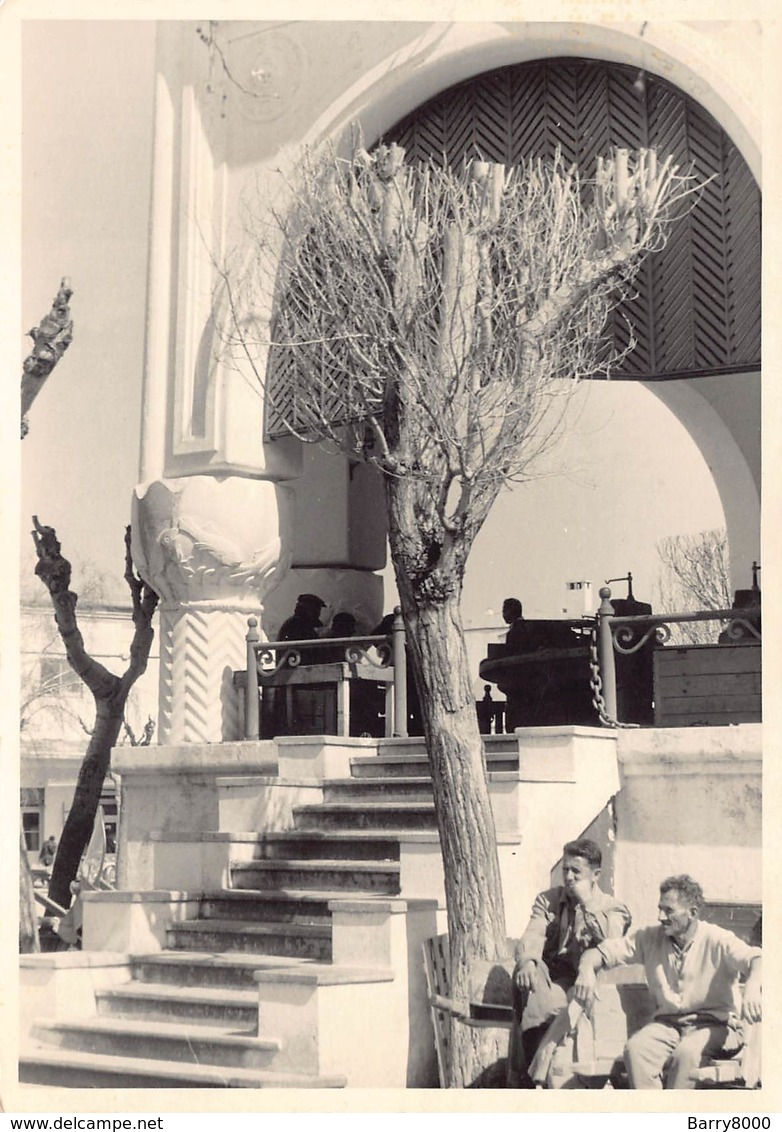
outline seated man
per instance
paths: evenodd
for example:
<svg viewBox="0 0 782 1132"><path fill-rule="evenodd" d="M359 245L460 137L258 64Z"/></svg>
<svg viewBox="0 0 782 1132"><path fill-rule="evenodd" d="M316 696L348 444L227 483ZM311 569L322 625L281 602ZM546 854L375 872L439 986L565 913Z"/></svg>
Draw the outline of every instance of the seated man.
<svg viewBox="0 0 782 1132"><path fill-rule="evenodd" d="M508 1056L508 1087L535 1088L527 1070L551 1021L567 1006L567 992L575 982L580 958L583 952L604 940L621 936L630 924L631 916L626 906L599 888L598 883L602 862L601 850L593 841L583 838L564 845L562 867L564 884L540 893L534 901L530 921L516 948L513 976L513 1017Z"/></svg>
<svg viewBox="0 0 782 1132"><path fill-rule="evenodd" d="M335 614L328 630L323 634L323 638L340 639L356 637L357 624L354 615L344 610ZM319 663L340 663L346 660L346 649L344 644L319 650Z"/></svg>
<svg viewBox="0 0 782 1132"><path fill-rule="evenodd" d="M605 940L583 954L573 996L587 1011L591 1008L597 970L628 963L643 963L656 1008L653 1020L630 1037L625 1049L625 1058L631 1089L691 1089L696 1087L691 1075L709 1055L741 1049L741 1018L751 1023L761 1019L761 952L725 929L698 919L704 898L701 886L688 875L665 878L660 887L659 925L641 928L624 939ZM747 976L742 1006L738 976Z"/></svg>

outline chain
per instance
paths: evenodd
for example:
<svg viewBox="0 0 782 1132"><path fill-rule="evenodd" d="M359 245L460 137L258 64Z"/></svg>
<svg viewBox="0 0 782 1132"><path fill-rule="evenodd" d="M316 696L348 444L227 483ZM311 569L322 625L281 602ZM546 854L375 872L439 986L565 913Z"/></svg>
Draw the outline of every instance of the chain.
<svg viewBox="0 0 782 1132"><path fill-rule="evenodd" d="M605 702L602 692L602 678L600 674L597 644L597 623L592 628L590 634L590 686L592 693L592 702L602 725L617 729L632 729L640 726L636 723L624 723L612 718L607 714Z"/></svg>

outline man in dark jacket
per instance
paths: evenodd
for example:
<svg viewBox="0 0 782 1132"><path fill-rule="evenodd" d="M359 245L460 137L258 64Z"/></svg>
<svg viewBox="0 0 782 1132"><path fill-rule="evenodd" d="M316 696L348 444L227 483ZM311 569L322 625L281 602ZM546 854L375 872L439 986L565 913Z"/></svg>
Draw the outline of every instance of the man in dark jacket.
<svg viewBox="0 0 782 1132"><path fill-rule="evenodd" d="M314 639L320 636L318 630L323 627L319 616L326 603L315 594L302 594L298 596L293 614L283 622L278 635L278 640L282 641L305 640Z"/></svg>
<svg viewBox="0 0 782 1132"><path fill-rule="evenodd" d="M563 884L538 894L533 904L531 916L523 936L516 947L513 977L513 1022L509 1046L508 1087L533 1088L528 1068L550 1023L567 1004L567 993L575 983L581 954L606 939L622 937L632 920L626 906L597 886L603 860L600 848L591 839L581 838L563 846Z"/></svg>

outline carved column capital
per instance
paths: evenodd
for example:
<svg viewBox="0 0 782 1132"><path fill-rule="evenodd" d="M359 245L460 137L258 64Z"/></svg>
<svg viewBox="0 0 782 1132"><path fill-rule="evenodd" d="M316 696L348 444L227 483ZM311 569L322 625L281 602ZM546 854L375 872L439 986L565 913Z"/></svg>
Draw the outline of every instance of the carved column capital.
<svg viewBox="0 0 782 1132"><path fill-rule="evenodd" d="M139 572L158 593L164 606L178 609L196 603L201 607L216 609L227 606L257 608L290 566L292 525L292 494L290 488L266 480L198 475L158 481L138 486L134 494L132 525L134 562Z"/></svg>
<svg viewBox="0 0 782 1132"><path fill-rule="evenodd" d="M139 485L134 493L132 524L134 565L160 596L160 689L158 742L168 744L223 741L241 738L241 721L231 672L244 668L247 613L261 613L265 597L284 575L290 565L292 526L292 490L269 481L197 475Z"/></svg>

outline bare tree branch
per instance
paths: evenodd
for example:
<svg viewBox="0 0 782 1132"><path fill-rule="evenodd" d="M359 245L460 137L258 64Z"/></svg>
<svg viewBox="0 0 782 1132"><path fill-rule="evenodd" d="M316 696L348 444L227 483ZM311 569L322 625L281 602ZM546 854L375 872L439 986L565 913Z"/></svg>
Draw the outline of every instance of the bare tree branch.
<svg viewBox="0 0 782 1132"><path fill-rule="evenodd" d="M69 588L71 577L71 564L61 553L61 547L54 528L40 525L37 516L33 516L34 529L32 533L38 559L35 572L48 590L53 604L56 624L66 651L66 657L72 669L84 682L96 698L109 696L115 691L119 683L118 678L88 654L77 622L76 609L78 598Z"/></svg>
<svg viewBox="0 0 782 1132"><path fill-rule="evenodd" d="M658 597L662 612L683 612L730 608L732 603L728 541L725 528L705 530L694 534L671 535L659 541L656 546L661 568L657 583ZM720 623L705 622L671 626L674 642L697 644L714 642L720 631Z"/></svg>
<svg viewBox="0 0 782 1132"><path fill-rule="evenodd" d="M24 359L21 387L21 435L23 440L29 430L27 415L32 404L57 363L72 341L73 324L70 318L69 300L73 293L68 280L63 278L49 314L42 319L39 325L29 331L29 335L34 341L33 351Z"/></svg>

